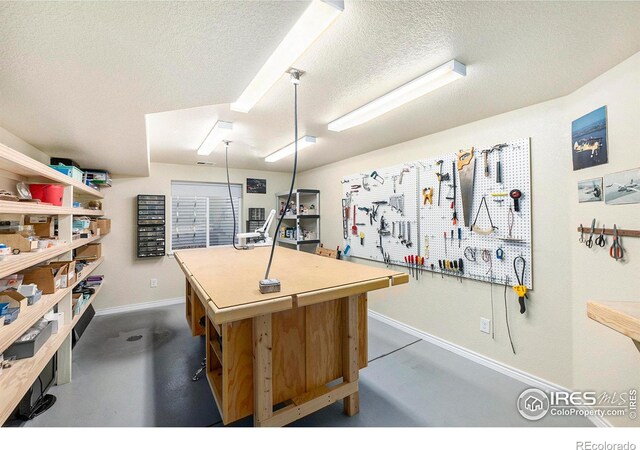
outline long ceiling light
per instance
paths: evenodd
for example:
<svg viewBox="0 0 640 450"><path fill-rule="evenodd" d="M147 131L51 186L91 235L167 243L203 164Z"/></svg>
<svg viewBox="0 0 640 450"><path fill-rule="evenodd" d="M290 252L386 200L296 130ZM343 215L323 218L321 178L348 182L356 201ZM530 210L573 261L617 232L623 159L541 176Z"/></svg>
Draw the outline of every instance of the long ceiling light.
<svg viewBox="0 0 640 450"><path fill-rule="evenodd" d="M294 143L291 143L285 147L267 156L265 159L266 162L275 162L286 157L294 154L295 150ZM316 143L316 137L312 136L306 136L306 135L299 139L298 140L298 151L308 147Z"/></svg>
<svg viewBox="0 0 640 450"><path fill-rule="evenodd" d="M304 52L333 22L344 9L344 1L314 0L312 2L268 59L238 99L230 105L231 110L244 113L248 113L266 93L294 63Z"/></svg>
<svg viewBox="0 0 640 450"><path fill-rule="evenodd" d="M431 71L401 86L349 113L329 123L327 129L339 132L364 123L388 112L402 105L437 89L466 75L466 66L456 60L452 60Z"/></svg>
<svg viewBox="0 0 640 450"><path fill-rule="evenodd" d="M197 155L207 156L211 154L216 146L229 135L232 130L233 126L232 122L217 121L212 128L200 146L197 151Z"/></svg>

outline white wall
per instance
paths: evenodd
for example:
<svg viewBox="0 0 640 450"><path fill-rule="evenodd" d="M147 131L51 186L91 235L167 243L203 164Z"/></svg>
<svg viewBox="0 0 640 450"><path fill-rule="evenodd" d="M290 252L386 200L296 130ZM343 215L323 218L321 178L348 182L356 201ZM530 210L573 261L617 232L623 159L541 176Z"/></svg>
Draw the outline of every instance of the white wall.
<svg viewBox="0 0 640 450"><path fill-rule="evenodd" d="M603 250L588 250L578 244L575 229L580 223L589 224L594 215L610 226L615 222L625 228L640 229L640 205L616 206L577 203L577 181L617 171L640 166L637 131L640 120L640 53L631 58L569 96L529 107L379 150L303 173L299 177L299 186L320 189L323 204L322 217L323 241L329 246L342 244L341 215L342 188L340 182L343 176L474 146L481 147L524 137L531 137L532 193L524 193L532 197L533 235L533 268L535 289L531 294L526 317L517 313L517 300L511 289L507 293L510 320L517 356L511 353L506 333L502 289L494 286L494 299L496 306L496 341L479 332L479 318L490 315L490 289L488 284L466 280L461 284L456 280L425 275L418 281L412 279L408 286L371 293L370 308L426 332L555 383L568 387L615 391L638 387L640 368L640 355L630 340L586 318L587 299L638 301L639 279L640 239L623 240L628 256L628 263L618 264L611 261ZM572 172L570 121L604 104L608 106L610 163L596 168ZM632 422L617 418L609 420L616 425L627 425ZM356 260L365 264L378 264Z"/></svg>
<svg viewBox="0 0 640 450"><path fill-rule="evenodd" d="M370 307L376 311L433 335L559 384L571 384L571 314L570 291L558 292L558 287L565 285L570 275L570 245L565 236L569 223L567 215L560 213L567 209L567 199L557 192L568 190L567 172L572 169L560 139L563 125L562 100L554 100L369 153L301 174L299 183L301 187L317 188L321 190L323 240L328 247L342 244L341 214L341 179L350 173L369 172L378 168L441 154L472 146L483 147L520 138L531 137L532 183L535 190L532 196L534 275L535 291L531 296L526 317L519 314L517 298L511 289L507 293L507 298L511 329L517 354L512 354L506 331L503 289L494 285L496 341L479 331L480 317L491 317L490 284L467 280L462 283L452 277L424 276L418 281L412 279L407 287L395 288L371 293Z"/></svg>
<svg viewBox="0 0 640 450"><path fill-rule="evenodd" d="M141 194L164 194L170 202L172 180L214 182L226 182L226 175L223 168L152 163L149 178L116 178L113 183L113 187L105 190L104 208L106 215L112 219L112 229L110 234L104 237L103 253L106 259L99 271L105 275L105 285L95 302L95 308L100 309L174 298L184 295L184 277L174 258L168 256L156 258L136 259L136 195ZM231 183L242 183L244 191L247 177L267 179L267 194L248 194L243 192L243 223L248 215L248 207L265 207L268 211L275 206L275 193L287 190L290 183L290 175L285 173L251 171L230 169L230 179ZM150 288L150 278L158 278L158 288ZM167 224L167 240L170 234L170 228Z"/></svg>
<svg viewBox="0 0 640 450"><path fill-rule="evenodd" d="M640 388L640 354L630 339L586 317L586 301L591 300L640 302L640 238L621 238L626 254L626 263L617 263L608 256L608 245L605 249L595 248L589 249L577 242L578 233L573 230L581 223L588 227L594 217L611 228L614 223L625 229L640 229L640 204L624 205L606 205L602 202L596 203L577 203L577 181L602 176L606 174L640 167L640 142L637 129L640 124L640 52L569 96L567 102L563 142L570 141L570 125L571 121L603 105L607 105L608 123L609 163L570 173L569 210L571 233L569 237L573 263L572 267L573 313L574 385L575 389L594 389L598 391L621 391ZM623 418L611 418L611 422L617 425L629 425L640 426L640 419L631 422Z"/></svg>

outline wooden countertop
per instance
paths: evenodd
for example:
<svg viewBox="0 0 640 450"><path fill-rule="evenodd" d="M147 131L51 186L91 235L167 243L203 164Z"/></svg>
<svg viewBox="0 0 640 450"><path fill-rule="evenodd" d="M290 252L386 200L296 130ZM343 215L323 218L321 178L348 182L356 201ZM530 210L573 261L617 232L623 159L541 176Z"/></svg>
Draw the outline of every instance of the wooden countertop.
<svg viewBox="0 0 640 450"><path fill-rule="evenodd" d="M292 308L294 300L301 306L409 282L407 273L363 265L319 256L282 247L276 247L270 277L281 281L281 292L266 294L260 294L258 284L264 277L271 247L257 247L252 250L236 250L231 247L218 247L214 248L178 251L174 253L177 261L200 295L210 302L216 316L241 309L245 311L242 316L261 314ZM215 316L216 323L227 321ZM238 314L232 314L233 320L237 320Z"/></svg>
<svg viewBox="0 0 640 450"><path fill-rule="evenodd" d="M603 302L589 301L587 304L587 313L588 317L607 326L608 327L640 343L640 302Z"/></svg>

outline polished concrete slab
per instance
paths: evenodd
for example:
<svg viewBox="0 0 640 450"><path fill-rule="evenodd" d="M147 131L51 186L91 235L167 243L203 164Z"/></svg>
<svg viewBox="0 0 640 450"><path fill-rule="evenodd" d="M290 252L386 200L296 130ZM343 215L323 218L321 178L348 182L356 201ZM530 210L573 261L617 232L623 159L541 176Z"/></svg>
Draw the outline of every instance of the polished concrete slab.
<svg viewBox="0 0 640 450"><path fill-rule="evenodd" d="M205 377L194 383L191 378L204 355L204 338L192 338L187 328L181 305L106 316L96 317L74 350L73 380L71 384L53 387L50 392L59 398L51 410L29 422L24 426L220 426L220 418ZM361 371L360 387L361 413L353 417L343 416L340 402L296 422L292 426L327 426L331 427L370 426L591 426L585 418L547 417L537 422L525 421L514 408L517 396L529 386L374 320L369 320L369 367ZM234 424L240 426L252 425L251 417Z"/></svg>

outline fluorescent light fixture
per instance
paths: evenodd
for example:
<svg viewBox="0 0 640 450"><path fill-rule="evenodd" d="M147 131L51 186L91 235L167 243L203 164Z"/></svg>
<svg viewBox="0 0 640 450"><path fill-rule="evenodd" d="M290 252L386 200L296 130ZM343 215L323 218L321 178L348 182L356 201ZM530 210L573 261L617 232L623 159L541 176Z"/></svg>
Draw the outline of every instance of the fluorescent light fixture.
<svg viewBox="0 0 640 450"><path fill-rule="evenodd" d="M230 105L231 110L244 113L248 113L266 93L295 62L332 23L344 9L344 1L314 0L312 2L268 59L238 99Z"/></svg>
<svg viewBox="0 0 640 450"><path fill-rule="evenodd" d="M439 88L466 75L466 66L456 60L452 60L435 69L399 87L328 124L328 130L339 132L366 122L386 113L400 106Z"/></svg>
<svg viewBox="0 0 640 450"><path fill-rule="evenodd" d="M294 154L295 150L294 143L291 143L285 147L271 154L265 158L265 162L275 162L286 157ZM316 137L312 136L304 136L298 140L298 151L315 144L316 142Z"/></svg>
<svg viewBox="0 0 640 450"><path fill-rule="evenodd" d="M231 131L233 127L233 122L217 121L212 128L198 149L197 152L198 155L207 156L211 154L214 149L220 142L226 138Z"/></svg>

